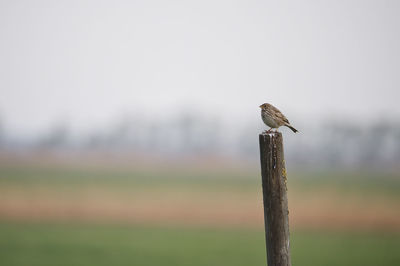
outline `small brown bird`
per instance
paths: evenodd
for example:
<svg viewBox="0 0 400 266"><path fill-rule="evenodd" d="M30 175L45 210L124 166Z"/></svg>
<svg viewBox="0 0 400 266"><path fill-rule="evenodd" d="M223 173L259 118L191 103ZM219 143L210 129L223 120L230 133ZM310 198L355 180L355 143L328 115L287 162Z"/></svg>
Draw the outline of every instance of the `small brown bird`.
<svg viewBox="0 0 400 266"><path fill-rule="evenodd" d="M266 125L270 127L271 128L265 132L271 132L272 128L278 128L281 126L286 126L296 133L298 130L291 126L290 123L286 117L275 107L270 104L266 103L260 105L261 111L261 116L263 121Z"/></svg>

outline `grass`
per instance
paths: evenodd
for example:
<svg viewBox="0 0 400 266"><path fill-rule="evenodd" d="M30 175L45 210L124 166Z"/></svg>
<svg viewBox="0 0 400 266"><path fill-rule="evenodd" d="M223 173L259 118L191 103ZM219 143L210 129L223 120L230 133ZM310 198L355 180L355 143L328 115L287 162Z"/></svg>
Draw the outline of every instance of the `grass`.
<svg viewBox="0 0 400 266"><path fill-rule="evenodd" d="M224 190L246 192L253 193L261 187L260 173L256 171L238 171L226 170L214 172L210 170L202 170L158 169L123 169L90 169L67 167L40 167L32 165L0 165L0 186L37 187L51 187L55 189L68 187L72 188L99 187L105 187L111 190L152 188L150 189L189 188L219 191ZM319 172L289 172L289 189L293 188L307 192L329 187L336 189L342 193L359 194L363 196L373 194L400 199L400 174L389 172L337 171L321 171Z"/></svg>
<svg viewBox="0 0 400 266"><path fill-rule="evenodd" d="M17 265L41 266L52 265L83 265L87 266L94 265L139 265L144 266L157 265L176 266L183 265L203 266L240 265L266 265L264 236L262 231L243 229L225 229L221 230L202 228L169 228L119 225L57 224L19 223L15 224L3 222L0 226L0 265L6 266ZM400 265L399 240L399 235L368 233L298 232L293 232L291 238L292 264L298 266L327 265L364 265Z"/></svg>
<svg viewBox="0 0 400 266"><path fill-rule="evenodd" d="M360 265L388 265L400 265L400 254L398 251L400 247L399 243L400 235L396 234L380 234L376 232L363 233L359 232L355 233L347 232L303 232L293 234L291 243L292 247L292 256L293 264L298 266L303 265L317 265L322 266L351 265L355 266Z"/></svg>
<svg viewBox="0 0 400 266"><path fill-rule="evenodd" d="M42 222L12 222L0 221L0 266L87 265L120 265L175 265L211 266L216 265L266 265L264 235L263 231L249 228L237 228L225 229L186 227L172 227L106 224L83 224L77 221L70 223L52 223L43 219ZM2 164L0 168L0 191L6 192L0 199L12 199L33 193L28 199L36 199L37 195L48 195L50 200L70 196L79 202L81 196L85 196L88 188L99 188L111 193L106 195L113 200L122 199L136 200L125 196L139 192L146 193L162 191L164 196L182 191L208 197L212 195L249 196L249 200L260 193L261 181L258 171L241 172L202 170L198 171L154 169L141 170L135 169L90 169L66 167L39 167L31 165L10 165ZM305 231L296 231L291 234L292 264L296 266L331 265L400 265L400 233L359 232ZM331 190L340 195L347 194L362 199L389 199L397 207L400 197L400 179L398 174L326 172L307 174L289 172L289 189L291 193L301 191L300 197L310 197L316 192ZM7 193L16 193L14 196Z"/></svg>
<svg viewBox="0 0 400 266"><path fill-rule="evenodd" d="M0 265L28 265L32 266L39 265L43 266L49 265L158 265L243 265L247 261L254 265L263 261L263 235L252 232L204 230L134 227L123 226L53 225L42 225L38 224L18 225L2 224L0 228Z"/></svg>
<svg viewBox="0 0 400 266"><path fill-rule="evenodd" d="M261 180L258 173L242 172L233 172L225 171L214 173L210 171L194 170L194 171L159 169L147 169L143 171L135 169L123 170L114 169L110 170L98 169L74 169L70 167L48 168L33 166L22 167L20 166L0 166L0 185L37 186L42 186L63 187L68 186L72 187L99 186L104 186L108 188L112 188L123 189L127 187L132 188L145 188L150 187L156 189L160 187L164 188L173 187L189 187L222 189L226 188L231 189L239 188L243 190L250 189L259 188Z"/></svg>

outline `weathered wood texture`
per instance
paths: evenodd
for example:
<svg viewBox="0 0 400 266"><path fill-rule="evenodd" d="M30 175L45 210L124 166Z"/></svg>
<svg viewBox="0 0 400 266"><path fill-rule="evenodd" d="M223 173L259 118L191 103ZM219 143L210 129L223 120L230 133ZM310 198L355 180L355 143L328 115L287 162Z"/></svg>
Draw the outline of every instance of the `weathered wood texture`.
<svg viewBox="0 0 400 266"><path fill-rule="evenodd" d="M259 134L260 152L262 179L264 214L267 256L267 262L268 266L287 266L291 265L290 254L289 227L288 214L287 185L287 181L283 149L283 141L281 132L273 132L269 133Z"/></svg>

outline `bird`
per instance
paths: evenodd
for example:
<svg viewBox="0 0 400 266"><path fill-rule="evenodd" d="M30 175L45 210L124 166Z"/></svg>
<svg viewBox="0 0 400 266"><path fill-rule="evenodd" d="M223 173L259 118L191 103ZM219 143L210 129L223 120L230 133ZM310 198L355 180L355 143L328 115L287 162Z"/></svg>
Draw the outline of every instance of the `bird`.
<svg viewBox="0 0 400 266"><path fill-rule="evenodd" d="M271 132L272 128L276 128L275 133L279 127L282 126L286 126L291 129L294 133L298 132L298 130L293 127L288 120L277 108L272 105L268 103L263 103L265 104L260 105L261 111L261 117L263 121L266 125L270 127L271 128L265 132Z"/></svg>

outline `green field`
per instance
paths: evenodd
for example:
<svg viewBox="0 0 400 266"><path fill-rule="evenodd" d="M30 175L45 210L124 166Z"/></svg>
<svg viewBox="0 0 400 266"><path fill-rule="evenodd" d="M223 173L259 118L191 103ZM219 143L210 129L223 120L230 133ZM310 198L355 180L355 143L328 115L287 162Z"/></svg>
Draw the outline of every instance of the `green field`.
<svg viewBox="0 0 400 266"><path fill-rule="evenodd" d="M134 167L126 169L110 168L101 169L93 168L80 168L68 166L57 167L17 164L5 164L0 162L0 186L39 187L50 187L57 190L72 189L84 189L88 187L105 187L109 190L120 190L162 189L177 188L185 190L191 189L208 191L212 190L217 191L226 190L239 192L259 192L262 184L259 169L244 170L220 169L167 169L160 167L139 169ZM288 171L288 187L307 192L329 187L345 194L374 195L400 199L400 173L396 172L358 171L320 171L314 172Z"/></svg>
<svg viewBox="0 0 400 266"><path fill-rule="evenodd" d="M58 224L10 223L2 222L0 226L0 265L4 266L19 265L39 266L54 265L98 265L165 265L182 266L191 265L195 266L246 265L266 265L264 237L262 231L237 229L233 230L223 229L189 228L171 228L113 225ZM297 266L328 265L364 265L400 265L399 235L367 233L301 232L294 232L291 239L292 259L292 264Z"/></svg>
<svg viewBox="0 0 400 266"><path fill-rule="evenodd" d="M159 266L202 265L266 265L264 233L261 216L255 215L249 223L224 224L231 220L245 218L251 208L256 214L262 211L259 169L245 170L194 168L178 169L154 168L150 169L132 168L125 169L111 168L92 168L65 166L58 167L19 163L15 164L0 163L0 266L8 266L119 265ZM291 240L292 262L293 266L334 265L400 265L400 235L399 230L400 182L399 173L329 172L302 173L289 171L288 181L291 212ZM183 214L201 212L206 224L196 224L196 218L188 222ZM175 216L151 216L140 219L139 215L156 214L167 206ZM319 227L307 224L307 220L300 220L319 213L313 219L320 219ZM337 212L337 217L342 223L340 228L335 228L336 221L331 222L331 212ZM233 213L226 213L227 217L219 216L221 208L233 209ZM119 221L110 219L109 213L121 216ZM382 219L370 221L380 210ZM87 208L80 212L72 212L83 205ZM124 217L124 212L138 215ZM353 212L352 207L361 208ZM59 213L67 215L58 218ZM327 205L331 209L324 210Z"/></svg>

